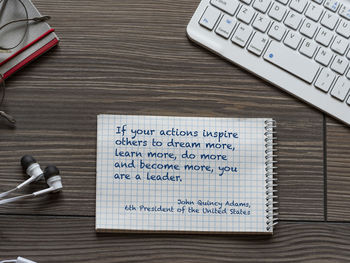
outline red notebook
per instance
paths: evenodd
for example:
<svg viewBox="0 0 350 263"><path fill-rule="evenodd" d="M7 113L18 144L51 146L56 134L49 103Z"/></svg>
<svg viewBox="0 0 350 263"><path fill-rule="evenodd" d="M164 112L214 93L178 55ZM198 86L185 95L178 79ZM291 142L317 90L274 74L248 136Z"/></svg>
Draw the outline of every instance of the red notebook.
<svg viewBox="0 0 350 263"><path fill-rule="evenodd" d="M30 22L27 34L23 42L16 48L9 53L0 53L0 74L2 74L4 79L6 79L32 61L58 44L59 39L52 28L45 22L34 23ZM30 0L23 0L23 2L26 6L30 18L42 16L39 12L35 7ZM8 12L2 19L6 21L16 20L16 17L11 17L11 12ZM13 34L17 34L16 30L14 30ZM9 42L12 36L8 36ZM1 19L0 22L1 25Z"/></svg>

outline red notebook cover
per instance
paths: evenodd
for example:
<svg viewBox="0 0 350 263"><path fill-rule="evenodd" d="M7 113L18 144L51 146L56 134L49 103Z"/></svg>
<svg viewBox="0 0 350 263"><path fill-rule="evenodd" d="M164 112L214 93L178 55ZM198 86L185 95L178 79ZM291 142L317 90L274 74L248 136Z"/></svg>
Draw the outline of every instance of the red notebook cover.
<svg viewBox="0 0 350 263"><path fill-rule="evenodd" d="M57 45L59 41L58 38L55 38L37 50L14 66L9 70L2 75L5 80L19 70L52 48ZM54 29L50 29L45 33L26 45L26 46L16 52L6 59L0 62L0 67L2 66L16 57L33 45L43 39L49 35L54 32Z"/></svg>

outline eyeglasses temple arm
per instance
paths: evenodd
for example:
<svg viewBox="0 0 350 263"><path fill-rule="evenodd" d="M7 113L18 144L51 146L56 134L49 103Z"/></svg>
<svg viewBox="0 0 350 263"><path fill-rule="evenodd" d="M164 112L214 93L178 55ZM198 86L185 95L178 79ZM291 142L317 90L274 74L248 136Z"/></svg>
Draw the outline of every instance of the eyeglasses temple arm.
<svg viewBox="0 0 350 263"><path fill-rule="evenodd" d="M14 20L7 23L0 27L0 31L1 30L7 26L14 23L23 22L27 22L31 21L38 22L42 22L50 20L52 18L49 16L42 16L40 17L36 17L28 19L24 19Z"/></svg>
<svg viewBox="0 0 350 263"><path fill-rule="evenodd" d="M3 111L0 111L0 117L2 117L6 119L8 121L13 125L17 124L16 123L16 120L10 115Z"/></svg>

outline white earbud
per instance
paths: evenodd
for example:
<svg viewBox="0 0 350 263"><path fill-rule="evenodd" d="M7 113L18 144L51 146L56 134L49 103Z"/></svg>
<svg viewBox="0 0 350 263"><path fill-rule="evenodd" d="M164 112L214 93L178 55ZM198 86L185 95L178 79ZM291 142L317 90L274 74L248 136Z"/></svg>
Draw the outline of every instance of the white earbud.
<svg viewBox="0 0 350 263"><path fill-rule="evenodd" d="M59 192L63 187L62 185L61 178L59 175L59 171L57 167L55 166L49 166L45 168L44 172L44 176L49 188L38 191L33 193L34 197L52 192Z"/></svg>
<svg viewBox="0 0 350 263"><path fill-rule="evenodd" d="M31 183L40 180L44 176L43 172L36 160L32 156L28 155L26 155L21 158L21 164L26 174L30 176L31 177L19 185L15 188L1 194L0 193L0 198L2 198L8 195L13 192L18 190Z"/></svg>
<svg viewBox="0 0 350 263"><path fill-rule="evenodd" d="M42 170L37 162L33 157L29 155L26 155L21 158L21 164L26 173L26 174L30 176L30 178L18 186L17 185L17 189L21 189L24 186L34 181L37 181L44 177L43 171Z"/></svg>
<svg viewBox="0 0 350 263"><path fill-rule="evenodd" d="M2 204L11 203L23 199L36 197L45 194L53 192L58 192L62 190L63 188L61 178L59 175L59 171L57 167L55 166L49 166L45 168L44 172L44 176L49 187L49 188L38 191L31 194L19 196L2 200L0 200L0 205Z"/></svg>

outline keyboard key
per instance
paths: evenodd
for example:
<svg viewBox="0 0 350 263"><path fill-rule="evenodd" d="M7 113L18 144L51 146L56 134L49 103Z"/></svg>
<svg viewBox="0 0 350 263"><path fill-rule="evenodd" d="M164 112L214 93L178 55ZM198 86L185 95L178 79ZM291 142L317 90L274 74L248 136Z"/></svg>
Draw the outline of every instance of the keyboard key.
<svg viewBox="0 0 350 263"><path fill-rule="evenodd" d="M258 14L253 23L253 27L264 33L267 29L271 21L268 17L263 15L264 14Z"/></svg>
<svg viewBox="0 0 350 263"><path fill-rule="evenodd" d="M302 16L292 11L290 11L287 16L284 23L289 27L295 30L298 28L302 19Z"/></svg>
<svg viewBox="0 0 350 263"><path fill-rule="evenodd" d="M236 23L235 19L227 15L224 15L218 26L216 30L216 33L225 38L228 39Z"/></svg>
<svg viewBox="0 0 350 263"><path fill-rule="evenodd" d="M244 47L246 44L252 32L252 28L242 23L240 23L237 28L231 40L235 43L242 47Z"/></svg>
<svg viewBox="0 0 350 263"><path fill-rule="evenodd" d="M291 8L296 11L300 13L304 13L303 12L306 6L307 2L307 0L291 0L290 7Z"/></svg>
<svg viewBox="0 0 350 263"><path fill-rule="evenodd" d="M286 30L284 26L282 24L275 22L274 22L269 31L268 35L276 40L280 41L283 37L284 34Z"/></svg>
<svg viewBox="0 0 350 263"><path fill-rule="evenodd" d="M325 66L328 66L333 56L333 53L329 50L325 48L321 47L318 52L315 58L316 61Z"/></svg>
<svg viewBox="0 0 350 263"><path fill-rule="evenodd" d="M350 107L350 95L347 101L347 103Z"/></svg>
<svg viewBox="0 0 350 263"><path fill-rule="evenodd" d="M337 56L334 60L331 66L331 70L332 69L338 73L340 74L344 74L345 71L348 65L348 64L347 60L343 57L339 56Z"/></svg>
<svg viewBox="0 0 350 263"><path fill-rule="evenodd" d="M331 95L341 101L344 101L350 89L350 81L344 78L339 78L336 82L333 89L332 90Z"/></svg>
<svg viewBox="0 0 350 263"><path fill-rule="evenodd" d="M323 0L312 0L315 2L319 4L322 4L323 2Z"/></svg>
<svg viewBox="0 0 350 263"><path fill-rule="evenodd" d="M339 24L336 31L338 33L346 38L349 38L350 36L350 22L343 20L339 23Z"/></svg>
<svg viewBox="0 0 350 263"><path fill-rule="evenodd" d="M324 28L321 28L318 33L315 39L317 42L327 47L330 43L332 39L333 35L334 34L330 31Z"/></svg>
<svg viewBox="0 0 350 263"><path fill-rule="evenodd" d="M338 16L336 14L328 12L326 12L321 21L321 24L330 29L333 30L338 20Z"/></svg>
<svg viewBox="0 0 350 263"><path fill-rule="evenodd" d="M297 33L294 31L290 30L287 34L285 39L284 42L287 46L293 49L297 49L298 46L301 40L301 36Z"/></svg>
<svg viewBox="0 0 350 263"><path fill-rule="evenodd" d="M326 0L324 4L325 7L330 10L334 12L336 12L340 5L340 2L337 0Z"/></svg>
<svg viewBox="0 0 350 263"><path fill-rule="evenodd" d="M350 49L347 54L347 57L350 61Z"/></svg>
<svg viewBox="0 0 350 263"><path fill-rule="evenodd" d="M214 27L221 14L219 10L213 7L209 6L205 11L199 23L206 28L210 30L213 30Z"/></svg>
<svg viewBox="0 0 350 263"><path fill-rule="evenodd" d="M239 4L237 1L233 0L211 0L211 4L224 11L232 16L233 16L237 9L239 5Z"/></svg>
<svg viewBox="0 0 350 263"><path fill-rule="evenodd" d="M325 92L328 93L329 90L336 76L333 72L325 68L326 69L323 69L317 79L315 86L316 87Z"/></svg>
<svg viewBox="0 0 350 263"><path fill-rule="evenodd" d="M346 76L349 80L350 78L350 70L349 68L347 75Z"/></svg>
<svg viewBox="0 0 350 263"><path fill-rule="evenodd" d="M306 19L300 29L300 33L310 38L313 38L314 35L318 27L317 28L317 24L308 19Z"/></svg>
<svg viewBox="0 0 350 263"><path fill-rule="evenodd" d="M274 3L274 4L270 10L269 12L269 16L276 20L280 22L283 18L286 12L286 8L282 5L277 3Z"/></svg>
<svg viewBox="0 0 350 263"><path fill-rule="evenodd" d="M311 84L313 81L317 73L319 68L318 64L315 63L311 60L295 52L291 52L291 50L278 42L272 41L266 52L265 51L264 59L269 62L287 71L305 81Z"/></svg>
<svg viewBox="0 0 350 263"><path fill-rule="evenodd" d="M310 3L310 4L305 14L305 16L317 22L320 18L322 14L323 10L324 9L320 6L314 3Z"/></svg>
<svg viewBox="0 0 350 263"><path fill-rule="evenodd" d="M238 13L237 18L243 22L247 23L245 24L250 24L251 21L255 13L253 9L247 6L242 6L242 7Z"/></svg>
<svg viewBox="0 0 350 263"><path fill-rule="evenodd" d="M268 42L268 37L265 35L259 32L256 32L253 38L248 47L248 50L257 55L260 56L265 48Z"/></svg>
<svg viewBox="0 0 350 263"><path fill-rule="evenodd" d="M287 5L289 1L290 0L275 0L282 4Z"/></svg>
<svg viewBox="0 0 350 263"><path fill-rule="evenodd" d="M348 46L348 40L345 39L345 38L338 36L337 35L331 47L331 49L341 55L345 55L344 54Z"/></svg>
<svg viewBox="0 0 350 263"><path fill-rule="evenodd" d="M343 4L340 9L339 12L340 16L341 16L349 20L350 20L350 5L345 5Z"/></svg>
<svg viewBox="0 0 350 263"><path fill-rule="evenodd" d="M316 50L317 46L317 44L311 40L305 39L302 44L299 50L302 54L310 58L312 58Z"/></svg>
<svg viewBox="0 0 350 263"><path fill-rule="evenodd" d="M263 13L266 13L267 10L270 5L271 1L272 0L255 0L254 5L253 3L253 7Z"/></svg>
<svg viewBox="0 0 350 263"><path fill-rule="evenodd" d="M239 0L242 2L248 5L250 5L252 0Z"/></svg>

